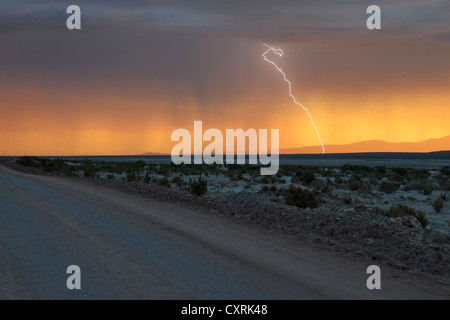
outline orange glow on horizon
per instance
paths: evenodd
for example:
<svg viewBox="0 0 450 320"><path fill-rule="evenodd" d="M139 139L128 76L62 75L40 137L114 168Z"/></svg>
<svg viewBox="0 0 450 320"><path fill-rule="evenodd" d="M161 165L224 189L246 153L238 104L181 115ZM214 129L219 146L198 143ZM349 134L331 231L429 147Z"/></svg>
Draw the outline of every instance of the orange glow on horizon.
<svg viewBox="0 0 450 320"><path fill-rule="evenodd" d="M252 96L234 97L226 102L220 102L202 109L198 101L186 92L176 99L166 94L130 97L125 97L112 94L99 96L91 95L82 96L60 92L56 94L37 87L4 89L0 94L2 113L0 120L0 155L58 155L62 156L79 155L132 155L150 152L169 154L175 143L170 140L172 131L178 128L186 128L193 131L193 120L203 120L203 131L209 128L228 129L280 129L280 149L318 146L317 136L305 112L294 105L283 89L279 97L268 92L256 98ZM302 101L310 110L325 145L346 144L369 140L384 140L390 142L416 142L450 135L448 123L450 116L450 98L448 94L418 93L409 96L403 93L386 96L357 96L316 94L302 97ZM449 150L450 146L443 146L443 149ZM397 150L404 153L412 150ZM322 152L319 146L316 153Z"/></svg>

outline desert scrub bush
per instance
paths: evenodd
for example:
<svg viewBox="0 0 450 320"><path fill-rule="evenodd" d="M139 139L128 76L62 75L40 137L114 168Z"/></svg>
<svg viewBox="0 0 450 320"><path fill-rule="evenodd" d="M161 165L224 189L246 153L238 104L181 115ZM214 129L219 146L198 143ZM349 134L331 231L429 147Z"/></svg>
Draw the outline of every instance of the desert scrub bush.
<svg viewBox="0 0 450 320"><path fill-rule="evenodd" d="M163 178L158 180L157 183L162 186L170 188L171 186L171 184L167 177L163 177Z"/></svg>
<svg viewBox="0 0 450 320"><path fill-rule="evenodd" d="M426 228L426 227L429 223L428 219L426 217L425 213L421 211L417 211L415 217L421 224L422 226L422 228Z"/></svg>
<svg viewBox="0 0 450 320"><path fill-rule="evenodd" d="M260 179L260 183L264 184L268 184L271 183L271 179L266 175L262 176Z"/></svg>
<svg viewBox="0 0 450 320"><path fill-rule="evenodd" d="M86 161L83 166L84 176L85 177L90 178L94 178L96 175L96 168L94 164L92 162Z"/></svg>
<svg viewBox="0 0 450 320"><path fill-rule="evenodd" d="M146 163L142 160L138 160L131 164L132 168L133 166L134 171L144 171L146 166Z"/></svg>
<svg viewBox="0 0 450 320"><path fill-rule="evenodd" d="M291 173L295 171L295 170L293 165L288 165L282 164L284 165L280 165L279 170L277 174L277 175L284 176L289 176L293 174Z"/></svg>
<svg viewBox="0 0 450 320"><path fill-rule="evenodd" d="M353 203L353 199L349 196L346 196L343 201L345 203L343 204L350 205Z"/></svg>
<svg viewBox="0 0 450 320"><path fill-rule="evenodd" d="M396 182L398 183L405 184L405 177L401 175L395 173L392 177L391 179Z"/></svg>
<svg viewBox="0 0 450 320"><path fill-rule="evenodd" d="M432 205L434 209L437 212L435 213L439 213L442 209L444 206L444 202L442 198L440 197L436 199L435 200Z"/></svg>
<svg viewBox="0 0 450 320"><path fill-rule="evenodd" d="M428 170L424 169L410 169L410 173L411 179L415 180L419 180L423 181L428 180L430 176L430 172Z"/></svg>
<svg viewBox="0 0 450 320"><path fill-rule="evenodd" d="M375 169L375 173L380 175L383 176L386 172L386 166L376 166Z"/></svg>
<svg viewBox="0 0 450 320"><path fill-rule="evenodd" d="M121 165L117 163L113 162L105 163L106 162L102 162L98 164L98 170L104 172L115 173L120 174L125 171L127 171L123 168L125 168L123 164Z"/></svg>
<svg viewBox="0 0 450 320"><path fill-rule="evenodd" d="M367 176L371 173L372 169L370 167L362 165L344 165L341 167L341 171L345 173L351 173L358 174L363 176Z"/></svg>
<svg viewBox="0 0 450 320"><path fill-rule="evenodd" d="M378 166L374 168L372 172L369 176L370 181L375 180L379 180L377 181L383 180L383 178L387 176L387 171L385 166ZM375 184L374 182L373 184Z"/></svg>
<svg viewBox="0 0 450 320"><path fill-rule="evenodd" d="M389 217L397 217L412 216L416 218L421 224L424 229L427 226L429 222L425 214L421 211L416 210L408 206L400 204L397 205L390 208L386 213L385 211L385 215Z"/></svg>
<svg viewBox="0 0 450 320"><path fill-rule="evenodd" d="M148 163L146 167L147 167L147 170L149 173L154 172L157 170L158 166L156 163Z"/></svg>
<svg viewBox="0 0 450 320"><path fill-rule="evenodd" d="M369 183L373 186L377 186L379 180L381 180L381 178L378 178L376 175L372 174L369 177Z"/></svg>
<svg viewBox="0 0 450 320"><path fill-rule="evenodd" d="M416 212L416 210L408 206L400 204L398 204L398 205L390 207L388 211L385 214L386 216L391 217L401 217L409 215L415 216L414 215Z"/></svg>
<svg viewBox="0 0 450 320"><path fill-rule="evenodd" d="M232 177L239 177L237 178L238 180L240 176L241 177L243 178L243 174L247 173L246 172L246 170L245 165L232 164L228 164L226 165L227 171L224 173L231 178Z"/></svg>
<svg viewBox="0 0 450 320"><path fill-rule="evenodd" d="M431 184L426 184L422 186L422 193L425 195L431 195L431 192L432 194L434 188L433 187Z"/></svg>
<svg viewBox="0 0 450 320"><path fill-rule="evenodd" d="M304 189L290 185L286 192L286 204L296 206L300 208L310 208L312 209L318 207L318 201L314 192Z"/></svg>
<svg viewBox="0 0 450 320"><path fill-rule="evenodd" d="M238 170L240 170L241 174L246 174L255 176L260 174L260 167L250 164L246 164L242 165L239 165Z"/></svg>
<svg viewBox="0 0 450 320"><path fill-rule="evenodd" d="M164 176L168 176L170 172L169 173L169 169L167 165L161 164L156 171L156 173Z"/></svg>
<svg viewBox="0 0 450 320"><path fill-rule="evenodd" d="M342 177L340 176L336 176L335 179L335 183L339 185L341 185L344 181Z"/></svg>
<svg viewBox="0 0 450 320"><path fill-rule="evenodd" d="M207 180L202 177L201 177L196 180L191 182L190 187L190 191L192 194L200 196L206 194L207 190Z"/></svg>
<svg viewBox="0 0 450 320"><path fill-rule="evenodd" d="M41 162L39 158L35 157L28 157L26 156L16 160L17 165L18 164L24 166L37 168L41 168Z"/></svg>
<svg viewBox="0 0 450 320"><path fill-rule="evenodd" d="M135 181L137 180L137 176L136 173L132 172L128 172L130 173L127 173L127 181L130 182Z"/></svg>
<svg viewBox="0 0 450 320"><path fill-rule="evenodd" d="M73 170L72 166L67 164L64 160L58 158L56 159L40 159L41 163L42 169L43 170L47 172L60 172L66 175L71 175Z"/></svg>
<svg viewBox="0 0 450 320"><path fill-rule="evenodd" d="M382 182L380 185L379 190L387 194L390 194L398 190L399 187L398 184L393 183L389 182Z"/></svg>
<svg viewBox="0 0 450 320"><path fill-rule="evenodd" d="M365 181L358 175L352 175L352 176L347 182L347 186L349 190L354 191L362 192L367 191L371 191L373 187L370 181Z"/></svg>
<svg viewBox="0 0 450 320"><path fill-rule="evenodd" d="M176 184L178 187L182 187L183 186L183 182L184 182L182 178L178 176L176 176L172 178L172 183Z"/></svg>
<svg viewBox="0 0 450 320"><path fill-rule="evenodd" d="M392 168L391 171L395 174L399 175L406 178L408 174L408 170L405 168L395 167L397 168Z"/></svg>
<svg viewBox="0 0 450 320"><path fill-rule="evenodd" d="M314 189L315 191L319 191L322 190L325 185L325 183L318 179L316 179L311 185L310 183L310 187Z"/></svg>
<svg viewBox="0 0 450 320"><path fill-rule="evenodd" d="M423 184L419 183L421 182L416 182L414 181L407 184L403 187L403 190L408 192L413 190L421 192L422 190Z"/></svg>
<svg viewBox="0 0 450 320"><path fill-rule="evenodd" d="M407 181L408 179L408 170L404 168L393 168L391 169L392 175L391 180L395 181L396 182L404 184L406 179Z"/></svg>
<svg viewBox="0 0 450 320"><path fill-rule="evenodd" d="M58 159L54 160L46 159L41 159L42 169L47 172L59 171L62 167L64 163L63 160Z"/></svg>
<svg viewBox="0 0 450 320"><path fill-rule="evenodd" d="M352 191L356 191L360 189L362 185L361 181L356 179L353 179L348 182L348 188Z"/></svg>
<svg viewBox="0 0 450 320"><path fill-rule="evenodd" d="M34 157L23 157L16 161L17 164L29 167L38 168L42 169L43 171L50 172L56 172L54 171L60 172L66 175L72 175L73 167L69 165L63 160L59 158L55 159L49 159Z"/></svg>
<svg viewBox="0 0 450 320"><path fill-rule="evenodd" d="M439 170L442 175L450 176L450 166L447 166L443 167Z"/></svg>
<svg viewBox="0 0 450 320"><path fill-rule="evenodd" d="M302 170L296 171L292 179L293 182L297 182L299 181L304 185L308 185L312 183L316 178L315 172L310 169L306 169L308 170Z"/></svg>
<svg viewBox="0 0 450 320"><path fill-rule="evenodd" d="M322 175L322 177L327 177L325 178L332 177L334 173L333 174L333 170L329 168L323 168L319 170L320 175Z"/></svg>
<svg viewBox="0 0 450 320"><path fill-rule="evenodd" d="M437 182L442 190L450 190L450 181L449 177L442 174L439 174L436 178Z"/></svg>

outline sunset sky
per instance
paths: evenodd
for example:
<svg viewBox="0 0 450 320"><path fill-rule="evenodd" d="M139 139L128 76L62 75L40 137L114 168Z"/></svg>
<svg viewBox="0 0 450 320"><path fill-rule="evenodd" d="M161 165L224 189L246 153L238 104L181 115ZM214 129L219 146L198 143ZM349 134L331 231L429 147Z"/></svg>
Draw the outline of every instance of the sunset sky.
<svg viewBox="0 0 450 320"><path fill-rule="evenodd" d="M309 109L325 145L346 144L367 140L385 140L391 142L416 142L450 135L450 1L399 1L330 1L269 0L249 1L182 0L172 1L62 1L0 0L0 155L112 155L139 154L147 152L169 153L175 144L170 140L172 131L178 128L193 130L194 120L202 120L204 129L280 129L280 149L319 145L319 141L306 113L292 102L282 76L262 58L265 42L285 51L282 57L269 55L286 72L297 100ZM368 30L366 8L371 4L378 4L382 10L381 30ZM80 5L82 14L81 30L67 30L67 7L71 4Z"/></svg>

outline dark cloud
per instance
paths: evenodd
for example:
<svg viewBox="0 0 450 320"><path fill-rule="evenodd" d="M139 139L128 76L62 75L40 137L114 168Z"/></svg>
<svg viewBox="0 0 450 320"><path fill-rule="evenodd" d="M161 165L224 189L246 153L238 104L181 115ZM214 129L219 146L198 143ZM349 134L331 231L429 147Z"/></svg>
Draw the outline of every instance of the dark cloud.
<svg viewBox="0 0 450 320"><path fill-rule="evenodd" d="M356 36L364 36L366 15L365 10L370 2L349 0L339 2L330 0L315 1L284 0L280 1L270 0L246 1L238 0L218 1L220 0L131 1L81 0L76 2L82 9L85 27L134 28L151 32L175 32L220 35L249 38L258 40L285 41L303 41L307 39L328 38L341 35ZM450 6L448 1L433 0L425 2L415 0L406 2L398 0L392 1L381 0L376 3L382 8L384 34L404 34L420 32L430 34L450 28L448 17ZM25 0L21 1L3 0L0 4L0 27L3 32L60 25L65 16L65 4L55 0L39 1Z"/></svg>
<svg viewBox="0 0 450 320"><path fill-rule="evenodd" d="M222 96L229 96L251 90L245 83L253 83L266 69L261 68L261 41L287 45L296 44L285 57L304 90L321 87L325 90L351 91L355 86L365 90L373 90L386 84L416 87L424 84L448 83L448 20L446 16L449 2L437 1L378 1L382 9L382 30L370 31L365 27L367 1L330 1L267 0L251 1L239 0L219 1L206 0L152 1L75 1L82 8L82 31L70 31L66 29L66 9L69 4L61 1L0 0L0 82L20 85L26 82L44 83L54 88L63 87L84 92L114 88L115 93L142 90L149 92L191 90L200 103Z"/></svg>
<svg viewBox="0 0 450 320"><path fill-rule="evenodd" d="M253 121L273 121L281 128L289 115L297 116L280 74L262 58L264 41L281 47L286 54L282 57L272 56L294 83L293 89L299 100L323 106L322 113L332 118L329 122L332 128L342 128L333 118L348 109L359 110L368 100L367 119L373 119L371 111L405 103L405 111L416 96L425 108L434 108L427 104L430 97L445 103L450 82L450 61L448 57L450 42L449 1L397 0L376 0L382 11L382 30L367 30L366 25L366 8L373 1L349 0L176 0L146 1L90 0L65 1L57 0L0 0L0 111L6 130L43 130L50 126L80 130L99 127L124 132L135 130L134 123L139 123L139 128L191 124L191 119L220 120L242 128ZM66 29L67 6L75 3L82 8L82 30L71 31ZM292 112L281 117L282 110Z"/></svg>

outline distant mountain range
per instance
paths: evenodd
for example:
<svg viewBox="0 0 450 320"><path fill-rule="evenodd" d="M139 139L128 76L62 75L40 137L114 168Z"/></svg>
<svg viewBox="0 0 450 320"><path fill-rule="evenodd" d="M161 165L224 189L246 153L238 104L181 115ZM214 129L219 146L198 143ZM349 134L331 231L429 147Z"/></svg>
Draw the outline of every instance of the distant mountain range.
<svg viewBox="0 0 450 320"><path fill-rule="evenodd" d="M161 155L165 155L167 154L160 153L150 152L146 152L148 153L139 154L139 156L148 156Z"/></svg>
<svg viewBox="0 0 450 320"><path fill-rule="evenodd" d="M325 151L327 154L332 153L354 153L377 152L424 152L445 151L450 150L450 135L441 138L425 140L418 142L404 142L396 143L379 140L370 140L347 144L325 145ZM280 154L312 154L321 153L321 146L308 146L308 147L280 149Z"/></svg>
<svg viewBox="0 0 450 320"><path fill-rule="evenodd" d="M375 152L388 153L424 153L440 151L450 151L450 135L441 138L425 140L418 142L403 142L397 143L380 140L370 140L347 144L324 145L326 154L339 153L371 153ZM321 146L306 146L308 147L292 148L288 148L280 149L280 154L319 154L322 150ZM163 155L168 155L164 153L147 152L139 155L143 156L147 155L152 156Z"/></svg>

